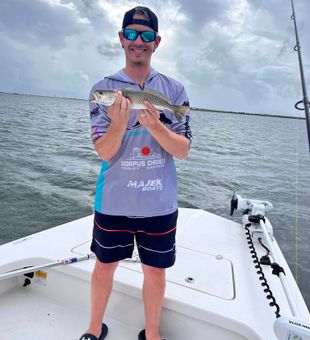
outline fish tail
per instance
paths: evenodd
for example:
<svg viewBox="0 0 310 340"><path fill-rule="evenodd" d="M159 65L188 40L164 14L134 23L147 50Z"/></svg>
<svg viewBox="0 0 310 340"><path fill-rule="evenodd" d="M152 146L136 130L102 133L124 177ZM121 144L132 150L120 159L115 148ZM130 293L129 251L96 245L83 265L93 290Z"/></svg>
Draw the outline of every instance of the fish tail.
<svg viewBox="0 0 310 340"><path fill-rule="evenodd" d="M189 110L189 106L179 105L181 106L174 106L173 112L178 121L181 121L182 119L186 114Z"/></svg>

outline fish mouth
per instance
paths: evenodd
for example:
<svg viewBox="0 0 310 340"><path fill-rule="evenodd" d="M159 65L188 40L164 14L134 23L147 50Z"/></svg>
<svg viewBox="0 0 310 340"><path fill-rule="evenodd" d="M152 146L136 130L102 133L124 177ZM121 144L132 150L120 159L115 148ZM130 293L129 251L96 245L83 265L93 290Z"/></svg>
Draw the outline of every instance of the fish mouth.
<svg viewBox="0 0 310 340"><path fill-rule="evenodd" d="M100 99L98 95L95 94L97 93L92 93L92 97L89 101L92 103L98 103L96 102Z"/></svg>

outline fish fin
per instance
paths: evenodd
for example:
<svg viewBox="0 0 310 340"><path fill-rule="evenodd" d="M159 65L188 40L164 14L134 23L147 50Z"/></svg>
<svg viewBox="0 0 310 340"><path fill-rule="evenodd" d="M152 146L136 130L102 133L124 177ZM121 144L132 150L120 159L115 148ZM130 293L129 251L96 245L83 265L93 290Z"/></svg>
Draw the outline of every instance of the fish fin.
<svg viewBox="0 0 310 340"><path fill-rule="evenodd" d="M145 89L147 90L143 90L142 92L151 94L161 98L162 99L168 102L168 103L170 102L168 97L160 92L157 91L152 89Z"/></svg>
<svg viewBox="0 0 310 340"><path fill-rule="evenodd" d="M178 105L174 106L173 112L178 121L180 122L182 119L186 114L189 110L189 106L185 106L183 105L177 106Z"/></svg>

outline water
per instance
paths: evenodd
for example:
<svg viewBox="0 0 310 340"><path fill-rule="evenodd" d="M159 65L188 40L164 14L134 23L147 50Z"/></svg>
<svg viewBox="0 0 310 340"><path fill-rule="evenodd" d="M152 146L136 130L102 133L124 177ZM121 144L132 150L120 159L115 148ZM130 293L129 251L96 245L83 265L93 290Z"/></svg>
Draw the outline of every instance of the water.
<svg viewBox="0 0 310 340"><path fill-rule="evenodd" d="M179 206L200 208L240 222L240 215L229 217L229 203L233 189L249 198L270 200L275 208L269 215L278 242L300 287L308 306L310 306L310 270L309 266L310 248L308 244L310 237L310 170L309 155L305 121L288 119L200 112L196 111L192 113L192 129L194 136L190 156L186 161L176 161L179 180ZM7 94L0 93L0 203L0 244L88 215L92 213L95 186L100 165L89 136L88 103L84 101L65 99Z"/></svg>

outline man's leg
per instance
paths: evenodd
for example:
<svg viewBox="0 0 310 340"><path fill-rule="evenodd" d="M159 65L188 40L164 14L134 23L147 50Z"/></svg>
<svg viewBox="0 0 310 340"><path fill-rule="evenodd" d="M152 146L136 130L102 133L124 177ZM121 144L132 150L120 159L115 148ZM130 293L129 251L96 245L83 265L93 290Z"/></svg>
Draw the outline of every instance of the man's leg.
<svg viewBox="0 0 310 340"><path fill-rule="evenodd" d="M152 267L147 265L142 264L142 268L144 273L143 296L144 301L145 321L146 336L147 340L160 340L159 331L159 324L162 306L163 304L165 288L165 269L161 268Z"/></svg>
<svg viewBox="0 0 310 340"><path fill-rule="evenodd" d="M109 298L111 294L113 283L113 278L116 267L117 269L118 262L108 263L102 263L97 258L91 281L91 318L89 326L87 332L92 334L99 338L102 328L102 322L104 314Z"/></svg>

